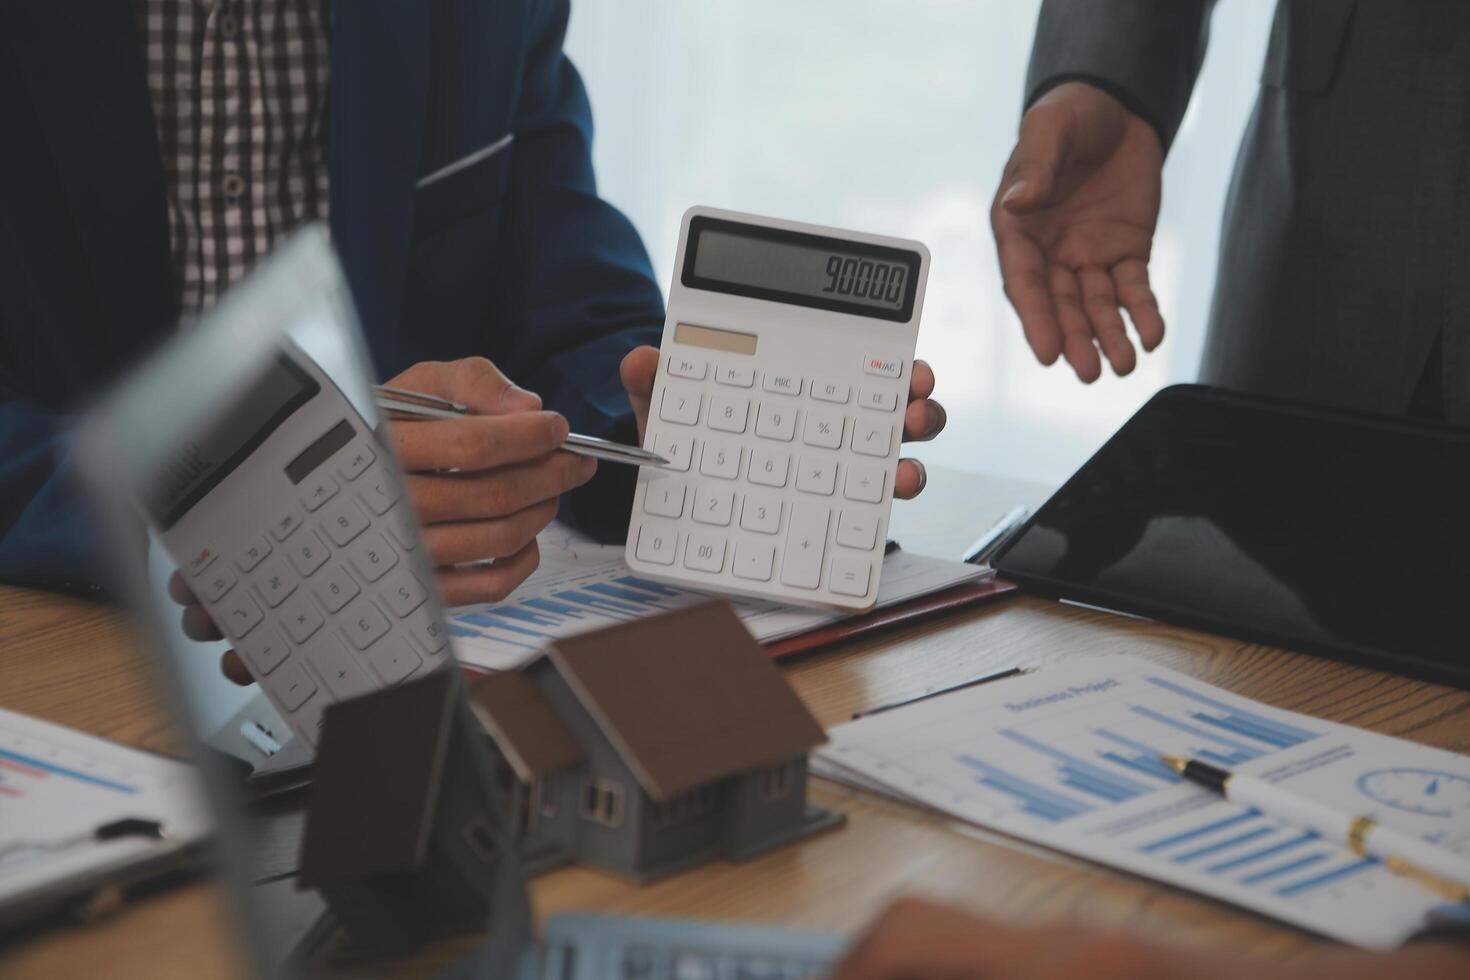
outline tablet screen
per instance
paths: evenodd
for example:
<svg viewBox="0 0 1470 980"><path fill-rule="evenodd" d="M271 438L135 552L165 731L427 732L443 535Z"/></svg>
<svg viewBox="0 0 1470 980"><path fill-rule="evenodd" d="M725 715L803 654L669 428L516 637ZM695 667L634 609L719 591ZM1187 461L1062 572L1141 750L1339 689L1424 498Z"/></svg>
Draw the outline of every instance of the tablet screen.
<svg viewBox="0 0 1470 980"><path fill-rule="evenodd" d="M1470 430L1328 412L1194 386L1180 386L1157 394L1046 504L995 562L1001 572L1045 593L1253 640L1340 657L1470 687L1470 632L1464 610L1470 602Z"/></svg>

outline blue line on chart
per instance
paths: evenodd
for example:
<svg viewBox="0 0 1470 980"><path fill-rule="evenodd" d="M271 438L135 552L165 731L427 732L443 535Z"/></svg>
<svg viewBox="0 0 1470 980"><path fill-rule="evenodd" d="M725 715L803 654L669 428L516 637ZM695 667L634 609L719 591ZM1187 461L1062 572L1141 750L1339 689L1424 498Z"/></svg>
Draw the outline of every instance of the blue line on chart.
<svg viewBox="0 0 1470 980"><path fill-rule="evenodd" d="M581 619L590 614L583 610L571 605L540 597L524 600L523 605L530 606L548 612L574 619Z"/></svg>
<svg viewBox="0 0 1470 980"><path fill-rule="evenodd" d="M1212 873L1223 873L1234 869L1278 854L1282 852L1317 840L1319 835L1309 831L1298 836L1208 867L1206 870Z"/></svg>
<svg viewBox="0 0 1470 980"><path fill-rule="evenodd" d="M957 761L981 773L982 777L977 781L1021 801L1023 811L1056 822L1093 810L1091 805L1051 791L1036 784L1012 775L969 755L955 757Z"/></svg>
<svg viewBox="0 0 1470 980"><path fill-rule="evenodd" d="M476 626L486 627L522 635L543 639L550 638L552 634L515 625L481 612L461 614L458 618L461 622Z"/></svg>
<svg viewBox="0 0 1470 980"><path fill-rule="evenodd" d="M1157 748L1117 734L1105 729L1094 729L1094 734L1104 739L1135 750L1141 754L1134 757L1128 757L1116 752L1099 752L1100 757L1142 773L1172 783L1182 782L1182 777L1160 759L1161 752Z"/></svg>
<svg viewBox="0 0 1470 980"><path fill-rule="evenodd" d="M1258 749L1232 740L1224 736L1172 718L1146 706L1134 705L1129 709L1140 716L1167 726L1226 746L1234 750L1235 754L1242 757L1237 761L1247 761L1261 756L1266 753Z"/></svg>
<svg viewBox="0 0 1470 980"><path fill-rule="evenodd" d="M68 777L80 781L132 795L138 793L137 787L127 784L107 779L49 762L45 760L0 748L0 758L5 758L17 763L47 772Z"/></svg>
<svg viewBox="0 0 1470 980"><path fill-rule="evenodd" d="M1139 846L1138 850L1145 853L1150 853L1230 827L1260 817L1259 811L1250 809L1243 812L1205 824L1187 831L1183 831Z"/></svg>
<svg viewBox="0 0 1470 980"><path fill-rule="evenodd" d="M562 625L550 617L526 610L518 606L494 606L488 612L520 621L553 628Z"/></svg>
<svg viewBox="0 0 1470 980"><path fill-rule="evenodd" d="M633 619L642 616L642 610L635 606L631 606L591 594L574 590L556 592L555 597L571 602L579 604L611 618Z"/></svg>
<svg viewBox="0 0 1470 980"><path fill-rule="evenodd" d="M614 581L668 597L684 597L694 595L688 591L663 585L652 581L634 576L621 576Z"/></svg>
<svg viewBox="0 0 1470 980"><path fill-rule="evenodd" d="M1293 883L1277 890L1276 895L1287 897L1328 884L1380 864L1377 858L1366 858L1315 877Z"/></svg>
<svg viewBox="0 0 1470 980"><path fill-rule="evenodd" d="M1173 861L1181 863L1229 849L1270 834L1275 833L1275 827L1257 827L1244 833L1173 856Z"/></svg>
<svg viewBox="0 0 1470 980"><path fill-rule="evenodd" d="M1049 746L1014 729L1001 729L999 733L1007 738L1065 764L1060 768L1065 778L1059 781L1114 802L1130 799L1151 792L1153 787L1133 779L1117 775L1103 767Z"/></svg>
<svg viewBox="0 0 1470 980"><path fill-rule="evenodd" d="M1329 855L1322 852L1318 852L1244 877L1239 880L1241 884L1252 885L1267 881L1306 867L1314 866L1328 859Z"/></svg>
<svg viewBox="0 0 1470 980"><path fill-rule="evenodd" d="M1283 741L1285 745L1297 744L1317 737L1317 733L1273 720L1246 710L1231 706L1222 701L1194 691L1179 684L1158 677L1148 676L1147 680L1157 686L1227 713L1229 720L1238 725L1259 730ZM1211 720L1219 723L1219 719L1205 719L1198 715L1194 716L1201 720Z"/></svg>

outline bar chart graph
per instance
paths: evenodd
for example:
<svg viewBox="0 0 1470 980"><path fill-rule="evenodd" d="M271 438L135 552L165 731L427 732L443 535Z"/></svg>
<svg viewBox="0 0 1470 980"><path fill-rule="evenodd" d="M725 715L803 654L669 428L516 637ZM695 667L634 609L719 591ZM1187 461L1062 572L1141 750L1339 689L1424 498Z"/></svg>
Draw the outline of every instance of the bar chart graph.
<svg viewBox="0 0 1470 980"><path fill-rule="evenodd" d="M0 730L0 795L14 797L24 796L29 784L56 778L84 783L122 794L137 794L139 788L127 779L126 774L118 772L59 747L49 745Z"/></svg>

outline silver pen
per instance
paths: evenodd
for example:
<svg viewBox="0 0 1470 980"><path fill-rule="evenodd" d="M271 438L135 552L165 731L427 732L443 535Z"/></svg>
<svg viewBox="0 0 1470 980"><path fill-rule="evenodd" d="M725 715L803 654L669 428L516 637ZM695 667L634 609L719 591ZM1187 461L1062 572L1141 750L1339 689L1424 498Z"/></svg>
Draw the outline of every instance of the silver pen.
<svg viewBox="0 0 1470 980"><path fill-rule="evenodd" d="M377 406L381 410L405 419L453 419L463 417L469 413L466 405L423 393L386 386L374 386L374 395ZM570 453L628 465L662 467L670 465L668 460L648 450L578 433L570 433L560 448Z"/></svg>

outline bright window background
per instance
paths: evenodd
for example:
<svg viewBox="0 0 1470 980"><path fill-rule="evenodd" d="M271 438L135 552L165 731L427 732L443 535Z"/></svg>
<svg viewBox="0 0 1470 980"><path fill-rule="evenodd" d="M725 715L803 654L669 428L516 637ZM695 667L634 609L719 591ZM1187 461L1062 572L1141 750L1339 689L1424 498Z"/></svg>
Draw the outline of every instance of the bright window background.
<svg viewBox="0 0 1470 980"><path fill-rule="evenodd" d="M1169 328L1165 344L1128 377L1082 386L1063 364L1044 370L1033 358L1002 292L988 220L989 201L1014 140L1038 0L575 0L567 48L587 80L597 125L595 159L603 194L632 218L647 243L666 292L683 211L703 204L919 239L933 256L918 353L935 365L950 424L942 438L913 452L928 462L1056 483L1070 473L1151 394L1162 386L1196 378L1214 277L1220 216L1239 137L1253 104L1273 0L1228 0L1216 7L1207 61L1165 171L1164 200L1151 274Z"/></svg>

